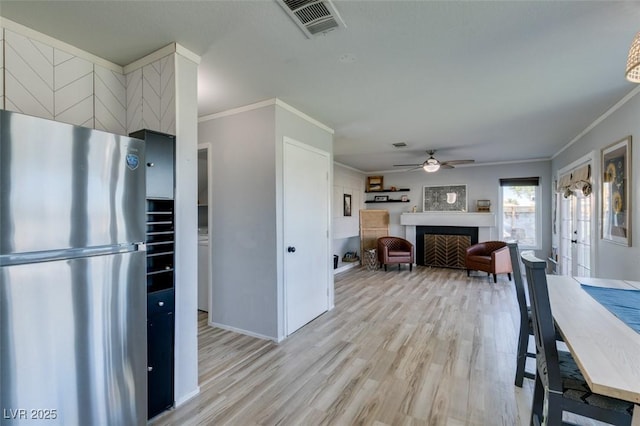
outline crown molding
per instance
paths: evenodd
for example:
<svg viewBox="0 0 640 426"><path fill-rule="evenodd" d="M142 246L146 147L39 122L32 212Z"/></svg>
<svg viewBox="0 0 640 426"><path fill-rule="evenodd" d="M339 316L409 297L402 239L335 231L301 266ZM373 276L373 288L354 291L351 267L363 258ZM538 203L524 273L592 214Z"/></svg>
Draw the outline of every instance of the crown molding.
<svg viewBox="0 0 640 426"><path fill-rule="evenodd" d="M640 92L640 85L631 91L599 117L595 120L580 133L553 155L552 155L551 159L555 159L559 155L575 143L577 142L616 111L619 109Z"/></svg>

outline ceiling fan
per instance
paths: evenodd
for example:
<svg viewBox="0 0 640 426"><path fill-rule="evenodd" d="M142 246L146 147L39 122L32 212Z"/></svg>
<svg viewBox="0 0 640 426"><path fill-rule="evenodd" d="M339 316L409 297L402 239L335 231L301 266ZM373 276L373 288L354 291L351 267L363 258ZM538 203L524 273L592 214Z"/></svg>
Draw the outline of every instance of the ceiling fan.
<svg viewBox="0 0 640 426"><path fill-rule="evenodd" d="M419 168L423 168L427 172L436 172L441 168L448 169L452 169L456 165L473 163L476 160L455 160L445 161L441 162L434 157L436 150L428 150L427 153L430 157L421 164L406 164L394 165L394 167L414 167L408 171L414 170Z"/></svg>

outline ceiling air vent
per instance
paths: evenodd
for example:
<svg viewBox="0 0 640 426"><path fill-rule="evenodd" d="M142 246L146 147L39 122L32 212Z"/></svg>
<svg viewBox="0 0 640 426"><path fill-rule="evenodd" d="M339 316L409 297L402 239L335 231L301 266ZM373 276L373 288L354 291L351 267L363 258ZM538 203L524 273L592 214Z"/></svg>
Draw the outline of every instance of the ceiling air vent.
<svg viewBox="0 0 640 426"><path fill-rule="evenodd" d="M338 27L347 27L333 4L330 0L276 0L283 8L300 28L309 39L316 35L326 33Z"/></svg>

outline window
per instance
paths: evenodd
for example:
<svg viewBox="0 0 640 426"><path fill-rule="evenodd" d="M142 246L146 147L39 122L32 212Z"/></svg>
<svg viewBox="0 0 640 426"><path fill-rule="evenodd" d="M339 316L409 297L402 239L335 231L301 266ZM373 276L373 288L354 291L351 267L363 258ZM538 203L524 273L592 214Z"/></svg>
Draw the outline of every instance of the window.
<svg viewBox="0 0 640 426"><path fill-rule="evenodd" d="M516 240L522 249L540 249L541 233L539 199L541 201L539 181L539 177L530 177L528 178L518 178L500 179L500 201L499 224L500 235L502 240Z"/></svg>

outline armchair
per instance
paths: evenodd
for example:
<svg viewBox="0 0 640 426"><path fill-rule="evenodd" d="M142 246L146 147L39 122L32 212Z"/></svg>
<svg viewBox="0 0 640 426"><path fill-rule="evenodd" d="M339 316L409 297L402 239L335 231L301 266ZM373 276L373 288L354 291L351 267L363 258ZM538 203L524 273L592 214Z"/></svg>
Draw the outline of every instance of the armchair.
<svg viewBox="0 0 640 426"><path fill-rule="evenodd" d="M412 271L412 265L414 261L414 247L410 242L402 238L396 237L387 236L378 238L377 242L378 258L380 264L384 266L385 272L387 269L387 264L398 264L400 270L402 263L408 263L410 271Z"/></svg>
<svg viewBox="0 0 640 426"><path fill-rule="evenodd" d="M512 268L509 250L506 243L501 241L488 241L472 245L466 249L465 264L467 271L467 276L469 276L471 270L483 271L493 275L494 284L497 282L497 274L507 273L509 281L511 281L511 276Z"/></svg>

